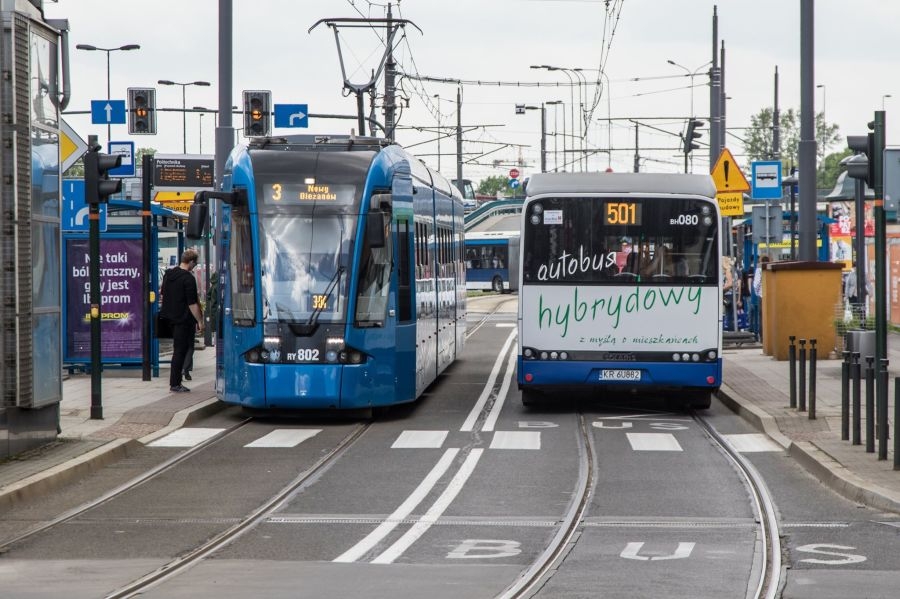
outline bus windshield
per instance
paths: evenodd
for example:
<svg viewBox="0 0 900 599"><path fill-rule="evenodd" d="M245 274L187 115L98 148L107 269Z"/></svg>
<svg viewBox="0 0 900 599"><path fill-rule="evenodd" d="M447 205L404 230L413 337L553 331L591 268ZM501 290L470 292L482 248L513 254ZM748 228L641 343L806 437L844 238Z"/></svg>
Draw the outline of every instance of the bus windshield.
<svg viewBox="0 0 900 599"><path fill-rule="evenodd" d="M524 225L523 284L579 284L592 283L629 284L645 282L655 284L663 282L699 284L717 284L718 268L716 211L711 202L703 199L638 197L623 196L586 198L561 197L541 198L532 203Z"/></svg>
<svg viewBox="0 0 900 599"><path fill-rule="evenodd" d="M319 322L339 322L344 320L346 307L347 277L337 277L338 267L348 268L355 219L349 215L333 214L319 216L288 214L262 214L259 219L262 230L260 247L263 317L266 322L305 322L317 310ZM340 279L331 294L326 293L329 285L336 277Z"/></svg>

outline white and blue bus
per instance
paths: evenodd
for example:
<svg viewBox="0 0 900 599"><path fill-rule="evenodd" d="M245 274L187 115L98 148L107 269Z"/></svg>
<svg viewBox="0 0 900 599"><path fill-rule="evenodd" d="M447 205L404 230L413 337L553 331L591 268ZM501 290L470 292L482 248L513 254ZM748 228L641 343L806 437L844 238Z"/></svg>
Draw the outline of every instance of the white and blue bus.
<svg viewBox="0 0 900 599"><path fill-rule="evenodd" d="M519 231L487 231L485 232L467 232L465 237L466 285L467 290L495 291L499 293L516 291L518 287L519 237Z"/></svg>
<svg viewBox="0 0 900 599"><path fill-rule="evenodd" d="M720 216L710 176L670 174L590 173L535 174L529 182L523 211L518 319L518 383L525 406L552 399L555 392L566 389L652 390L675 394L692 408L707 408L722 379L722 279L720 275Z"/></svg>

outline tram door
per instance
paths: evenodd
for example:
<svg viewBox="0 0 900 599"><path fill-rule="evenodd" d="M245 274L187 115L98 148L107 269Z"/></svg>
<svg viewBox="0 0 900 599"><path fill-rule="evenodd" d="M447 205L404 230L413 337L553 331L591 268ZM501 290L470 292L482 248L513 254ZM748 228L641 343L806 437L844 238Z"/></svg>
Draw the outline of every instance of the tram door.
<svg viewBox="0 0 900 599"><path fill-rule="evenodd" d="M396 288L396 332L397 396L399 400L414 399L416 392L416 333L415 310L415 275L414 262L412 204L412 180L407 177L396 177L392 189L392 199L394 220L393 239Z"/></svg>

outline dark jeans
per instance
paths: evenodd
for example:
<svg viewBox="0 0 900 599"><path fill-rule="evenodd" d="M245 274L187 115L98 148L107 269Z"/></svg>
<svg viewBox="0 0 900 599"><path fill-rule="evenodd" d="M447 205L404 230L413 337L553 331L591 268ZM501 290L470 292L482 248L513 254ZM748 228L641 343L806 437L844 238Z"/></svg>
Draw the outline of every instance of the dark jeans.
<svg viewBox="0 0 900 599"><path fill-rule="evenodd" d="M190 345L187 351L182 370L185 373L190 373L193 369L193 361L195 342L195 336L192 336Z"/></svg>
<svg viewBox="0 0 900 599"><path fill-rule="evenodd" d="M196 328L196 322L191 318L186 323L173 323L173 351L171 363L170 378L170 387L175 387L182 384L182 374L189 349L193 348L194 339Z"/></svg>

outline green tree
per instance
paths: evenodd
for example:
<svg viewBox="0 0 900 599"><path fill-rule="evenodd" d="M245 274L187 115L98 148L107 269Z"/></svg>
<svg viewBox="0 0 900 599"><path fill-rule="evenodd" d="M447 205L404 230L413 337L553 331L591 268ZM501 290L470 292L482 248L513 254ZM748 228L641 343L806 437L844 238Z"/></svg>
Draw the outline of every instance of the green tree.
<svg viewBox="0 0 900 599"><path fill-rule="evenodd" d="M839 175L844 170L839 163L845 158L853 154L851 149L847 148L840 152L830 154L824 158L817 171L817 177L816 186L820 189L832 189L836 183Z"/></svg>
<svg viewBox="0 0 900 599"><path fill-rule="evenodd" d="M502 191L505 196L509 190L507 177L500 175L495 176L491 176L481 180L478 185L477 192L483 195L488 195L496 197L498 191Z"/></svg>
<svg viewBox="0 0 900 599"><path fill-rule="evenodd" d="M773 125L773 110L767 107L751 117L751 125L746 131L744 143L744 152L750 160L762 160L771 159L772 153ZM781 146L781 159L786 171L792 165L798 165L798 152L800 137L800 113L792 108L782 112L779 119ZM828 150L840 141L839 126L825 122L824 113L816 113L815 125L818 152L817 163L822 164Z"/></svg>

